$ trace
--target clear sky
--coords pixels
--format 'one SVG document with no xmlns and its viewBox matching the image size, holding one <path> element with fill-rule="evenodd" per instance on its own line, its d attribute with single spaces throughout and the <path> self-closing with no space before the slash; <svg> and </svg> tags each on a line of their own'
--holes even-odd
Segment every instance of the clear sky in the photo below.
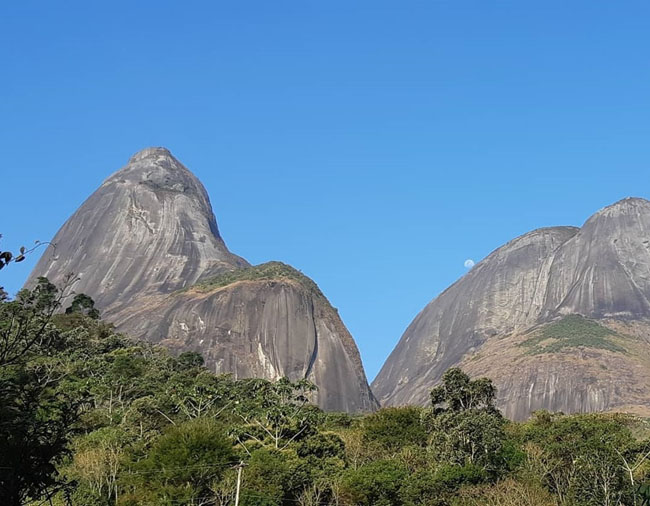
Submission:
<svg viewBox="0 0 650 506">
<path fill-rule="evenodd" d="M 315 279 L 338 310 L 358 343 L 369 377 L 373 378 L 410 321 L 426 303 L 465 272 L 464 260 L 481 258 L 511 238 L 542 225 L 578 225 L 599 208 L 627 196 L 650 197 L 650 3 L 646 1 L 365 1 L 311 0 L 289 1 L 21 1 L 0 5 L 0 187 L 2 247 L 11 248 L 52 237 L 65 220 L 108 175 L 125 164 L 131 154 L 149 145 L 166 146 L 203 181 L 210 195 L 223 237 L 231 250 L 255 263 L 276 259 L 290 263 Z M 37 256 L 0 272 L 0 281 L 11 293 L 20 288 Z"/>
</svg>

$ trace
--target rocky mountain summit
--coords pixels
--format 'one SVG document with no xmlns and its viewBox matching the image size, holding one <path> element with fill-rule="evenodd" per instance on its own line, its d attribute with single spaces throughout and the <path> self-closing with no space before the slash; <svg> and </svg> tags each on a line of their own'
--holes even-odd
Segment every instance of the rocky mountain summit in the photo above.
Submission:
<svg viewBox="0 0 650 506">
<path fill-rule="evenodd" d="M 105 319 L 114 323 L 119 330 L 138 338 L 164 344 L 177 351 L 193 350 L 203 353 L 208 367 L 218 373 L 232 373 L 237 377 L 310 379 L 319 387 L 315 400 L 324 409 L 354 412 L 373 410 L 377 404 L 369 388 L 356 344 L 338 315 L 313 281 L 291 267 L 276 262 L 254 267 L 228 250 L 220 234 L 206 190 L 197 178 L 164 148 L 148 148 L 134 155 L 125 166 L 107 179 L 63 225 L 31 274 L 28 284 L 39 276 L 46 276 L 55 284 L 62 285 L 69 273 L 75 274 L 74 291 L 92 296 Z"/>
<path fill-rule="evenodd" d="M 522 419 L 538 408 L 569 412 L 613 410 L 650 411 L 650 222 L 650 201 L 629 197 L 596 213 L 580 228 L 558 227 L 535 230 L 513 240 L 490 254 L 463 277 L 428 304 L 409 326 L 373 383 L 373 390 L 382 404 L 393 405 L 427 402 L 429 392 L 447 368 L 458 365 L 474 375 L 485 375 L 493 379 L 499 389 L 499 403 L 509 417 Z"/>
<path fill-rule="evenodd" d="M 126 166 L 109 177 L 82 205 L 63 226 L 52 241 L 55 247 L 50 247 L 41 258 L 30 277 L 41 275 L 60 285 L 67 273 L 73 273 L 78 279 L 74 287 L 77 292 L 90 294 L 107 317 L 132 304 L 134 298 L 149 294 L 169 293 L 193 284 L 203 275 L 249 266 L 246 261 L 229 252 L 219 232 L 207 193 L 199 180 L 164 148 L 148 148 L 134 155 Z"/>
</svg>

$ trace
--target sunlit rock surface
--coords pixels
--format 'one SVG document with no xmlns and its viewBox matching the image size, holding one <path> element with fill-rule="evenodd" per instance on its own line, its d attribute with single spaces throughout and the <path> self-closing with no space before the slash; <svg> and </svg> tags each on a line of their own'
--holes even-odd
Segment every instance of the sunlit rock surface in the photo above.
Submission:
<svg viewBox="0 0 650 506">
<path fill-rule="evenodd" d="M 520 419 L 537 409 L 561 410 L 567 412 L 599 411 L 624 406 L 650 406 L 650 378 L 643 372 L 649 352 L 650 284 L 650 202 L 642 199 L 625 199 L 596 213 L 581 228 L 559 227 L 536 230 L 511 241 L 491 254 L 424 308 L 407 329 L 374 382 L 373 390 L 381 402 L 387 405 L 428 402 L 428 393 L 448 367 L 460 365 L 474 375 L 488 375 L 499 387 L 499 404 L 509 416 Z M 532 353 L 524 344 L 534 330 L 572 313 L 592 318 L 611 328 L 635 323 L 632 328 L 611 338 L 623 351 L 593 348 L 589 341 L 571 340 L 572 345 L 559 350 Z"/>
<path fill-rule="evenodd" d="M 292 276 L 278 275 L 271 279 L 241 280 L 213 288 L 200 286 L 160 299 L 153 299 L 139 311 L 126 315 L 122 326 L 130 335 L 160 342 L 173 349 L 202 351 L 208 367 L 216 373 L 230 372 L 235 378 L 256 377 L 275 379 L 285 376 L 293 379 L 308 378 L 320 387 L 314 400 L 325 409 L 353 412 L 368 411 L 376 408 L 377 404 L 370 391 L 356 345 L 337 313 L 317 287 L 309 288 Z"/>
<path fill-rule="evenodd" d="M 168 293 L 192 284 L 207 272 L 219 272 L 249 265 L 246 261 L 229 252 L 220 235 L 207 193 L 199 180 L 164 148 L 148 148 L 134 155 L 126 166 L 108 178 L 82 205 L 68 220 L 58 232 L 36 266 L 31 276 L 45 276 L 60 287 L 68 273 L 74 273 L 77 280 L 73 287 L 75 291 L 91 295 L 107 317 L 132 303 L 134 298 L 146 294 Z"/>
<path fill-rule="evenodd" d="M 176 351 L 193 350 L 203 353 L 208 367 L 218 373 L 232 373 L 238 377 L 311 379 L 319 388 L 315 401 L 324 409 L 356 412 L 372 410 L 378 406 L 370 391 L 355 343 L 336 312 L 322 294 L 284 277 L 235 283 L 207 292 L 191 288 L 198 282 L 224 273 L 249 268 L 248 262 L 229 251 L 220 235 L 207 193 L 199 180 L 164 148 L 148 148 L 134 155 L 126 166 L 108 178 L 61 228 L 31 274 L 29 284 L 38 276 L 45 276 L 60 287 L 70 272 L 75 280 L 71 288 L 94 298 L 105 319 L 113 322 L 118 329 L 141 339 L 163 343 Z"/>
</svg>

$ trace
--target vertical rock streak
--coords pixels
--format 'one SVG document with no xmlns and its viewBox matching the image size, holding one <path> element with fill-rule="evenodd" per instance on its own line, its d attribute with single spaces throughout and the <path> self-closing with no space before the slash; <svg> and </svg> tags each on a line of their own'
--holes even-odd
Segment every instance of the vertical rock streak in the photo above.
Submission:
<svg viewBox="0 0 650 506">
<path fill-rule="evenodd" d="M 354 342 L 337 315 L 315 316 L 315 296 L 301 284 L 269 280 L 230 284 L 208 293 L 186 290 L 202 280 L 249 268 L 248 262 L 229 251 L 220 235 L 207 193 L 199 180 L 164 148 L 148 148 L 132 156 L 127 165 L 112 175 L 88 198 L 59 231 L 33 271 L 28 284 L 38 276 L 45 276 L 60 286 L 70 271 L 77 276 L 73 290 L 93 296 L 105 318 L 115 323 L 118 329 L 140 339 L 163 343 L 175 351 L 194 350 L 203 354 L 210 369 L 221 373 L 232 372 L 237 378 L 258 377 L 273 379 L 286 376 L 292 379 L 311 377 L 319 388 L 316 399 L 326 409 L 349 411 L 373 410 L 377 404 L 370 391 Z M 330 331 L 315 318 L 338 320 Z"/>
<path fill-rule="evenodd" d="M 650 262 L 650 202 L 643 199 L 626 199 L 595 213 L 581 228 L 559 227 L 536 230 L 517 238 L 495 251 L 424 308 L 407 329 L 374 382 L 373 389 L 381 402 L 388 404 L 427 403 L 427 391 L 437 382 L 448 367 L 461 364 L 471 372 L 491 376 L 500 388 L 499 399 L 507 414 L 521 418 L 527 416 L 531 409 L 558 409 L 566 411 L 587 411 L 607 409 L 633 401 L 650 406 L 650 382 L 644 386 L 646 397 L 637 398 L 631 381 L 624 388 L 602 369 L 611 364 L 637 369 L 642 367 L 640 357 L 630 353 L 625 357 L 603 350 L 584 355 L 578 348 L 535 358 L 525 356 L 516 343 L 517 336 L 567 315 L 578 314 L 601 320 L 640 321 L 635 331 L 644 338 L 650 335 Z M 509 348 L 498 340 L 512 341 Z M 504 366 L 506 357 L 513 361 Z"/>
</svg>

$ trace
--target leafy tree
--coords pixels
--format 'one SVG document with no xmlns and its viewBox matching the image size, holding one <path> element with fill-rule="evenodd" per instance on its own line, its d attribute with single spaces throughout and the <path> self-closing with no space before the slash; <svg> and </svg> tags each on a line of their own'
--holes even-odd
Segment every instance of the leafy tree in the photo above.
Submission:
<svg viewBox="0 0 650 506">
<path fill-rule="evenodd" d="M 310 435 L 321 417 L 320 411 L 309 405 L 309 394 L 317 388 L 307 380 L 292 382 L 285 377 L 275 382 L 257 379 L 244 382 L 243 386 L 246 392 L 236 404 L 235 411 L 241 422 L 232 430 L 232 435 L 248 455 L 251 447 L 264 446 L 281 450 L 288 448 L 291 444 Z"/>
<path fill-rule="evenodd" d="M 205 369 L 200 363 L 203 359 L 199 354 L 181 354 L 176 363 L 176 373 L 171 377 L 166 389 L 166 394 L 172 403 L 171 412 L 190 419 L 208 416 L 217 417 L 230 408 L 230 413 L 234 409 L 239 393 L 236 385 L 229 376 L 216 376 Z"/>
<path fill-rule="evenodd" d="M 90 297 L 84 294 L 77 294 L 73 299 L 71 305 L 66 309 L 65 313 L 68 314 L 80 313 L 84 314 L 93 319 L 99 319 L 100 315 L 99 311 L 95 308 L 95 304 L 94 300 Z"/>
<path fill-rule="evenodd" d="M 431 449 L 439 461 L 452 463 L 458 465 L 473 464 L 478 465 L 487 470 L 496 472 L 506 467 L 507 463 L 503 458 L 506 440 L 504 429 L 504 420 L 499 416 L 486 412 L 471 409 L 460 412 L 452 412 L 439 414 L 432 419 L 432 435 L 430 441 Z"/>
<path fill-rule="evenodd" d="M 558 498 L 562 504 L 609 505 L 620 504 L 634 504 L 636 500 L 634 470 L 638 468 L 635 464 L 646 459 L 650 449 L 647 442 L 638 442 L 626 425 L 626 417 L 620 416 L 591 414 L 566 416 L 541 412 L 523 426 L 523 440 L 528 456 L 528 467 L 532 474 L 541 477 L 543 482 Z"/>
<path fill-rule="evenodd" d="M 49 497 L 66 486 L 66 481 L 59 476 L 56 467 L 69 452 L 68 444 L 74 432 L 80 403 L 83 399 L 81 393 L 73 399 L 58 388 L 59 381 L 52 381 L 47 384 L 40 383 L 34 371 L 23 365 L 5 365 L 0 368 L 0 505 L 15 506 L 25 504 L 31 499 L 39 499 Z"/>
<path fill-rule="evenodd" d="M 53 338 L 54 332 L 48 326 L 56 310 L 60 307 L 64 294 L 60 291 L 44 277 L 40 277 L 33 290 L 21 290 L 14 301 L 4 301 L 0 303 L 0 366 L 18 363 L 35 345 L 47 346 L 48 341 Z"/>
<path fill-rule="evenodd" d="M 441 385 L 432 389 L 430 396 L 432 405 L 434 409 L 439 410 L 457 412 L 474 409 L 490 411 L 496 411 L 494 404 L 496 393 L 496 389 L 488 378 L 483 378 L 472 380 L 460 368 L 451 368 L 444 373 Z M 442 407 L 446 405 L 446 409 Z"/>
<path fill-rule="evenodd" d="M 227 438 L 221 425 L 210 417 L 188 421 L 170 428 L 155 442 L 145 458 L 133 464 L 132 469 L 126 476 L 125 481 L 130 489 L 124 500 L 137 504 L 178 504 L 199 504 L 201 498 L 211 495 L 211 485 L 222 477 L 227 469 L 237 463 L 231 443 Z"/>
<path fill-rule="evenodd" d="M 81 485 L 73 493 L 76 502 L 90 505 L 95 504 L 99 505 L 110 504 L 118 500 L 120 490 L 118 484 L 118 479 L 125 463 L 126 457 L 133 439 L 126 431 L 117 427 L 103 427 L 79 438 L 74 445 L 74 454 L 71 464 L 65 469 L 68 475 Z"/>
<path fill-rule="evenodd" d="M 185 369 L 191 369 L 203 366 L 205 362 L 203 357 L 200 353 L 191 351 L 181 353 L 178 357 L 178 364 L 180 368 Z"/>
<path fill-rule="evenodd" d="M 216 376 L 205 369 L 201 355 L 189 351 L 175 357 L 162 347 L 128 339 L 94 316 L 89 298 L 77 297 L 75 309 L 61 313 L 62 293 L 43 278 L 33 290 L 21 292 L 15 301 L 0 300 L 0 350 L 5 361 L 0 367 L 0 504 L 17 505 L 51 501 L 53 506 L 233 505 L 237 474 L 233 466 L 244 462 L 240 505 L 383 505 L 466 506 L 635 505 L 647 504 L 650 469 L 650 442 L 636 438 L 648 433 L 643 423 L 624 416 L 602 415 L 565 416 L 540 413 L 524 424 L 505 421 L 494 405 L 496 391 L 488 379 L 473 380 L 457 368 L 448 371 L 432 394 L 431 408 L 390 408 L 366 415 L 325 414 L 308 402 L 315 387 L 307 381 L 235 380 L 228 375 Z"/>
<path fill-rule="evenodd" d="M 487 476 L 484 470 L 475 465 L 469 464 L 463 466 L 444 464 L 435 470 L 429 469 L 422 469 L 413 474 L 402 488 L 400 494 L 405 506 L 425 505 L 430 506 L 441 506 L 449 504 L 463 486 L 474 485 L 486 481 Z"/>
<path fill-rule="evenodd" d="M 377 460 L 354 470 L 348 471 L 344 476 L 342 485 L 343 493 L 347 503 L 362 506 L 398 506 L 403 504 L 400 494 L 401 489 L 408 479 L 408 470 L 398 462 L 391 460 Z"/>
<path fill-rule="evenodd" d="M 294 449 L 299 460 L 299 470 L 303 480 L 302 491 L 296 491 L 296 495 L 301 502 L 307 504 L 321 503 L 332 498 L 336 491 L 339 476 L 346 469 L 346 460 L 345 445 L 343 441 L 337 434 L 330 432 L 317 432 L 299 442 Z"/>
<path fill-rule="evenodd" d="M 321 459 L 330 458 L 345 459 L 345 444 L 337 434 L 329 432 L 330 433 L 318 433 L 314 434 L 309 437 L 302 440 L 296 445 L 296 452 L 299 457 L 304 458 L 312 458 Z"/>
<path fill-rule="evenodd" d="M 336 431 L 339 436 L 344 442 L 346 455 L 346 460 L 349 466 L 356 469 L 370 462 L 386 457 L 386 451 L 379 443 L 365 439 L 363 430 L 361 426 L 364 421 L 360 421 L 358 424 L 354 424 L 348 427 L 341 428 Z"/>
<path fill-rule="evenodd" d="M 537 483 L 533 482 L 523 482 L 510 478 L 499 482 L 494 485 L 479 485 L 465 488 L 459 492 L 454 503 L 455 506 L 557 506 L 557 499 Z"/>
<path fill-rule="evenodd" d="M 427 419 L 431 434 L 430 445 L 432 452 L 439 461 L 461 466 L 476 465 L 496 475 L 507 467 L 504 455 L 506 445 L 505 420 L 494 405 L 496 390 L 488 378 L 472 380 L 458 368 L 447 370 L 442 379 L 442 384 L 431 391 L 432 409 Z"/>
<path fill-rule="evenodd" d="M 15 301 L 0 301 L 0 504 L 14 505 L 23 504 L 31 499 L 47 498 L 67 484 L 57 473 L 56 467 L 69 452 L 68 444 L 76 429 L 79 410 L 85 399 L 85 393 L 81 388 L 72 395 L 65 388 L 65 376 L 61 374 L 54 356 L 58 354 L 64 340 L 61 332 L 50 323 L 55 310 L 59 308 L 63 295 L 46 278 L 39 278 L 34 290 L 22 290 Z"/>
<path fill-rule="evenodd" d="M 400 491 L 400 498 L 405 506 L 440 506 L 446 503 L 446 498 L 441 495 L 441 485 L 436 480 L 435 471 L 429 468 L 422 468 L 412 473 L 403 485 Z"/>
<path fill-rule="evenodd" d="M 428 435 L 421 421 L 421 409 L 409 405 L 408 407 L 398 407 L 384 408 L 364 418 L 363 423 L 363 437 L 366 442 L 374 442 L 381 446 L 385 451 L 393 453 L 408 445 L 426 446 Z"/>
<path fill-rule="evenodd" d="M 242 505 L 255 505 L 266 504 L 281 505 L 285 499 L 292 499 L 295 495 L 308 481 L 298 470 L 299 462 L 296 455 L 292 452 L 284 452 L 271 448 L 260 448 L 252 452 L 244 471 Z"/>
</svg>

